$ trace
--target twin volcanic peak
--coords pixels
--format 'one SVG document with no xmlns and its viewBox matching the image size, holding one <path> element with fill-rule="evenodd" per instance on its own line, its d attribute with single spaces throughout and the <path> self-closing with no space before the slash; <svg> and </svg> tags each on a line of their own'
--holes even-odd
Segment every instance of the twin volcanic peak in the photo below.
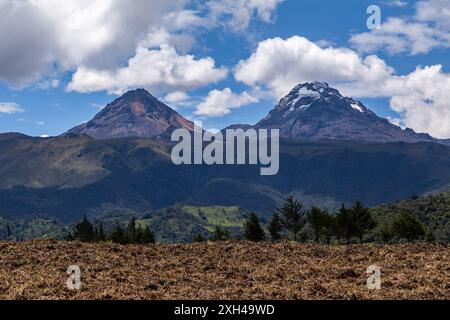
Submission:
<svg viewBox="0 0 450 320">
<path fill-rule="evenodd" d="M 410 129 L 403 129 L 378 116 L 367 108 L 360 102 L 350 98 L 342 96 L 339 91 L 322 82 L 311 82 L 298 85 L 271 110 L 269 114 L 255 125 L 233 125 L 227 128 L 279 129 L 282 137 L 306 140 L 355 140 L 373 142 L 405 142 L 434 141 L 432 137 L 427 134 L 419 134 Z M 65 134 L 85 134 L 97 139 L 105 139 L 129 137 L 158 138 L 170 139 L 170 135 L 173 130 L 179 128 L 193 129 L 194 124 L 163 103 L 159 101 L 143 88 L 128 92 L 108 105 L 90 121 L 70 130 Z"/>
<path fill-rule="evenodd" d="M 284 137 L 308 140 L 353 140 L 373 142 L 396 142 L 401 141 L 406 142 L 433 141 L 432 137 L 427 134 L 419 134 L 410 129 L 403 129 L 378 116 L 367 108 L 360 102 L 350 98 L 342 96 L 339 91 L 322 82 L 312 82 L 296 85 L 286 97 L 282 98 L 266 117 L 253 126 L 255 128 L 280 129 L 280 136 Z"/>
<path fill-rule="evenodd" d="M 90 136 L 96 139 L 108 139 L 130 137 L 152 138 L 170 135 L 173 130 L 179 128 L 184 128 L 192 131 L 194 124 L 190 121 L 186 119 L 174 110 L 157 99 L 144 89 L 137 89 L 126 93 L 108 105 L 91 120 L 68 131 L 65 135 L 72 134 L 82 135 L 83 134 Z"/>
</svg>

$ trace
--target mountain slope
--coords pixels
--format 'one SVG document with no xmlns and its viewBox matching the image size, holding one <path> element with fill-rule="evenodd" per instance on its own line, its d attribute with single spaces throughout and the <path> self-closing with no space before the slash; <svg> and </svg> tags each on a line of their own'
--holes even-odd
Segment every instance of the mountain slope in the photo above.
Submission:
<svg viewBox="0 0 450 320">
<path fill-rule="evenodd" d="M 203 206 L 219 205 L 226 206 L 239 206 L 246 210 L 254 210 L 268 217 L 282 198 L 291 193 L 310 204 L 335 208 L 341 202 L 350 203 L 358 199 L 370 206 L 428 192 L 450 184 L 450 148 L 436 143 L 370 143 L 342 141 L 315 142 L 290 139 L 280 139 L 280 172 L 274 176 L 260 176 L 260 167 L 255 165 L 241 166 L 174 165 L 170 158 L 170 146 L 150 139 L 131 138 L 108 140 L 97 140 L 84 136 L 63 137 L 44 139 L 10 135 L 0 135 L 0 174 L 4 179 L 0 180 L 0 217 L 53 217 L 65 221 L 74 221 L 86 214 L 102 212 L 118 207 L 142 212 L 181 203 Z"/>
<path fill-rule="evenodd" d="M 406 142 L 433 141 L 433 138 L 426 134 L 419 134 L 410 129 L 403 129 L 390 123 L 387 119 L 381 118 L 367 108 L 360 102 L 348 97 L 344 97 L 335 89 L 322 82 L 313 82 L 298 85 L 272 109 L 268 115 L 254 126 L 255 129 L 263 128 L 280 129 L 280 135 L 283 137 L 307 140 L 355 140 L 373 142 L 396 142 L 401 141 Z"/>
<path fill-rule="evenodd" d="M 429 226 L 437 239 L 442 240 L 450 241 L 450 191 L 440 193 L 421 197 L 415 196 L 398 202 L 381 205 L 371 209 L 375 217 L 380 221 L 387 224 L 391 222 L 397 216 L 402 213 L 413 214 L 423 223 Z"/>
<path fill-rule="evenodd" d="M 105 139 L 131 137 L 137 137 L 150 138 L 170 135 L 173 130 L 179 128 L 185 128 L 193 131 L 193 123 L 189 121 L 168 106 L 159 101 L 144 89 L 138 89 L 133 91 L 130 91 L 109 104 L 91 120 L 68 131 L 65 135 L 70 134 L 84 134 L 97 139 Z"/>
</svg>

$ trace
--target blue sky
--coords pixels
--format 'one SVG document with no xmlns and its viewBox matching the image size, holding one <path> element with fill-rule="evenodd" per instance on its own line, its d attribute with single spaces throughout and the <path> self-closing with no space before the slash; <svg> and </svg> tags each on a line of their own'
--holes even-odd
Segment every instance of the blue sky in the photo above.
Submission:
<svg viewBox="0 0 450 320">
<path fill-rule="evenodd" d="M 123 9 L 121 0 L 96 1 L 68 0 L 70 10 L 63 9 L 56 0 L 18 7 L 7 0 L 0 0 L 0 11 L 5 18 L 0 23 L 0 38 L 5 39 L 0 46 L 0 132 L 20 132 L 35 136 L 60 134 L 74 126 L 90 119 L 106 104 L 128 89 L 143 87 L 190 119 L 202 120 L 205 127 L 219 129 L 233 123 L 254 123 L 265 116 L 275 103 L 297 83 L 314 80 L 327 81 L 345 94 L 359 99 L 380 116 L 387 117 L 394 123 L 442 138 L 450 137 L 450 31 L 450 0 L 410 1 L 393 0 L 377 1 L 351 0 L 342 1 L 278 0 L 151 1 L 135 0 L 136 8 Z M 369 16 L 365 10 L 374 3 L 381 9 L 381 27 L 375 30 L 368 29 L 366 22 Z M 26 24 L 16 23 L 19 19 Z"/>
</svg>

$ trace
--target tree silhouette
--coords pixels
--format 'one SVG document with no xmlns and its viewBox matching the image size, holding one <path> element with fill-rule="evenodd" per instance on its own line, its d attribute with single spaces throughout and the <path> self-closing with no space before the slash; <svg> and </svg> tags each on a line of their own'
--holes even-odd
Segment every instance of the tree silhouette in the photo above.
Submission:
<svg viewBox="0 0 450 320">
<path fill-rule="evenodd" d="M 220 226 L 216 226 L 216 227 L 213 234 L 212 240 L 215 241 L 223 241 L 228 240 L 230 239 L 230 235 L 228 230 L 225 229 Z"/>
<path fill-rule="evenodd" d="M 352 215 L 351 210 L 346 208 L 344 204 L 342 204 L 340 209 L 338 213 L 337 212 L 338 229 L 338 233 L 341 233 L 345 238 L 347 242 L 347 244 L 350 244 L 350 241 L 352 237 L 356 234 L 356 229 L 355 222 Z"/>
<path fill-rule="evenodd" d="M 114 243 L 125 244 L 127 243 L 127 238 L 124 231 L 120 226 L 116 226 L 112 231 L 109 236 L 108 239 Z"/>
<path fill-rule="evenodd" d="M 278 214 L 274 213 L 267 227 L 271 240 L 272 241 L 274 242 L 280 240 L 282 236 L 281 235 L 282 227 Z"/>
<path fill-rule="evenodd" d="M 133 216 L 127 226 L 126 233 L 127 238 L 129 243 L 136 243 L 137 241 L 137 236 L 136 221 L 134 217 Z"/>
<path fill-rule="evenodd" d="M 91 242 L 95 241 L 95 231 L 93 226 L 85 216 L 83 220 L 75 225 L 73 237 L 77 240 L 84 242 Z"/>
<path fill-rule="evenodd" d="M 252 212 L 247 219 L 244 224 L 244 235 L 247 240 L 258 242 L 263 240 L 265 235 L 264 236 L 264 231 L 261 226 L 258 217 L 255 213 Z"/>
<path fill-rule="evenodd" d="M 313 207 L 308 211 L 307 216 L 307 220 L 311 228 L 313 229 L 314 233 L 315 240 L 318 244 L 320 241 L 320 237 L 323 231 L 323 229 L 325 225 L 325 213 L 320 208 L 316 207 Z"/>
<path fill-rule="evenodd" d="M 280 208 L 276 208 L 276 213 L 277 211 L 279 217 L 281 226 L 291 232 L 294 238 L 294 241 L 297 241 L 297 236 L 298 232 L 302 229 L 305 223 L 304 218 L 305 213 L 301 210 L 303 206 L 302 203 L 296 200 L 290 195 L 284 202 Z"/>
<path fill-rule="evenodd" d="M 204 235 L 198 234 L 195 236 L 194 235 L 193 242 L 202 242 L 206 241 L 205 237 L 202 236 Z"/>
<path fill-rule="evenodd" d="M 372 217 L 370 213 L 369 208 L 364 207 L 360 201 L 356 201 L 354 205 L 350 210 L 351 215 L 353 220 L 354 228 L 355 235 L 357 235 L 359 239 L 361 244 L 363 243 L 363 237 L 365 233 L 373 229 L 376 225 L 376 223 Z"/>
</svg>

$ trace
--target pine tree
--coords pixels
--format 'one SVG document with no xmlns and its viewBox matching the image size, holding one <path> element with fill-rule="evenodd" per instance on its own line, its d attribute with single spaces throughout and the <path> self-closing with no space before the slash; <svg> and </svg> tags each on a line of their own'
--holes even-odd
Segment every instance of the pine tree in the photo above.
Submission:
<svg viewBox="0 0 450 320">
<path fill-rule="evenodd" d="M 350 241 L 352 237 L 356 234 L 356 230 L 355 221 L 352 214 L 350 209 L 347 209 L 344 204 L 342 204 L 340 209 L 338 213 L 337 212 L 338 228 L 338 233 L 343 235 L 345 238 L 347 242 L 347 244 L 350 244 Z"/>
<path fill-rule="evenodd" d="M 66 241 L 71 241 L 75 240 L 75 238 L 70 231 L 69 231 L 65 238 Z"/>
<path fill-rule="evenodd" d="M 141 243 L 144 244 L 152 244 L 156 242 L 154 234 L 151 231 L 149 227 L 150 226 L 146 226 L 143 230 L 142 236 L 141 239 Z"/>
<path fill-rule="evenodd" d="M 354 205 L 350 210 L 351 215 L 352 217 L 355 230 L 354 231 L 356 235 L 357 235 L 359 239 L 361 244 L 363 243 L 363 237 L 365 233 L 373 229 L 376 225 L 376 223 L 372 217 L 368 208 L 364 207 L 360 201 L 356 201 Z"/>
<path fill-rule="evenodd" d="M 276 213 L 273 213 L 273 215 L 267 227 L 268 231 L 270 235 L 271 241 L 275 242 L 276 241 L 280 240 L 282 236 L 281 235 L 282 228 L 281 223 L 279 217 Z"/>
<path fill-rule="evenodd" d="M 307 216 L 307 220 L 314 232 L 315 240 L 318 244 L 320 241 L 320 237 L 323 231 L 323 229 L 325 225 L 325 214 L 321 209 L 316 207 L 313 207 L 308 211 Z"/>
<path fill-rule="evenodd" d="M 95 241 L 95 231 L 93 226 L 85 216 L 82 221 L 76 224 L 74 230 L 74 235 L 73 233 L 74 238 L 80 241 L 85 242 L 90 242 Z"/>
<path fill-rule="evenodd" d="M 322 233 L 324 237 L 327 244 L 329 245 L 333 236 L 334 235 L 338 236 L 339 231 L 338 228 L 338 224 L 336 216 L 327 212 L 328 211 L 324 211 L 323 214 L 323 224 Z"/>
<path fill-rule="evenodd" d="M 103 223 L 100 223 L 98 227 L 97 229 L 96 227 L 96 233 L 95 231 L 96 236 L 95 237 L 97 242 L 101 241 L 105 241 L 106 240 L 106 236 L 104 230 Z"/>
<path fill-rule="evenodd" d="M 213 234 L 212 240 L 215 241 L 223 241 L 228 240 L 230 239 L 230 235 L 228 230 L 225 229 L 220 226 L 216 226 L 215 230 Z"/>
<path fill-rule="evenodd" d="M 132 217 L 127 227 L 126 231 L 126 235 L 129 243 L 136 243 L 137 230 L 136 229 L 136 221 L 134 217 Z"/>
<path fill-rule="evenodd" d="M 130 243 L 142 244 L 143 242 L 143 236 L 144 230 L 143 230 L 141 225 L 139 223 L 135 228 L 135 233 L 134 238 L 132 242 L 130 240 Z"/>
<path fill-rule="evenodd" d="M 127 238 L 124 231 L 120 226 L 116 226 L 112 231 L 109 236 L 109 240 L 115 243 L 124 244 L 128 243 L 127 242 Z"/>
<path fill-rule="evenodd" d="M 255 213 L 252 212 L 247 219 L 244 224 L 244 233 L 245 239 L 249 240 L 250 241 L 258 242 L 263 240 L 265 235 L 263 230 L 260 224 L 258 217 Z"/>
<path fill-rule="evenodd" d="M 292 196 L 289 196 L 285 201 L 280 208 L 276 208 L 280 221 L 281 226 L 291 232 L 295 241 L 297 241 L 297 235 L 299 231 L 303 228 L 305 223 L 304 218 L 305 213 L 301 210 L 303 206 L 301 202 L 294 200 Z"/>
<path fill-rule="evenodd" d="M 11 240 L 12 230 L 11 232 L 11 227 L 9 223 L 7 223 L 6 226 L 6 236 L 8 241 Z"/>
<path fill-rule="evenodd" d="M 194 236 L 193 241 L 194 243 L 203 242 L 207 240 L 200 234 L 196 234 L 198 235 Z"/>
</svg>

